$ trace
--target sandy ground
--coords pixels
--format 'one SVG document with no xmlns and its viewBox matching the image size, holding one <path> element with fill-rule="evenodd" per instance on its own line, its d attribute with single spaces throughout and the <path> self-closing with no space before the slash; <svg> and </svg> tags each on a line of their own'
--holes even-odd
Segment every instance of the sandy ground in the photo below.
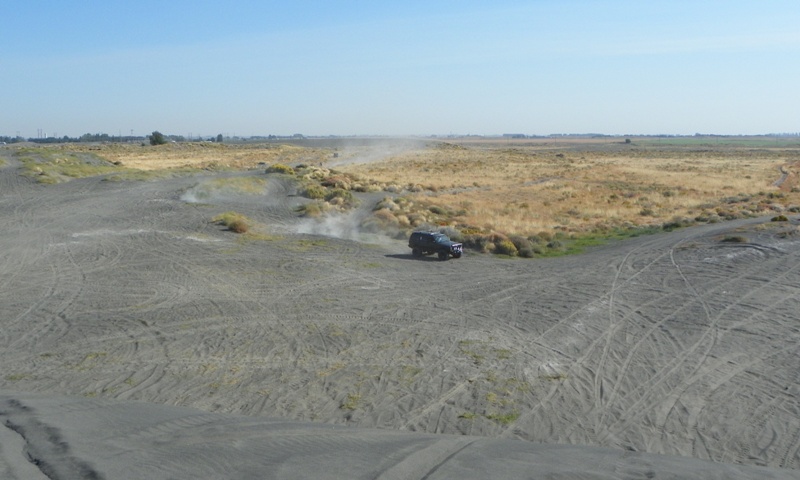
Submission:
<svg viewBox="0 0 800 480">
<path fill-rule="evenodd" d="M 0 416 L 0 476 L 7 478 L 465 478 L 512 477 L 589 478 L 800 478 L 800 240 L 795 222 L 771 224 L 763 219 L 698 227 L 630 240 L 573 258 L 510 260 L 470 253 L 458 260 L 414 259 L 403 241 L 359 234 L 346 219 L 315 226 L 296 219 L 292 208 L 300 202 L 288 184 L 258 172 L 205 174 L 146 182 L 111 182 L 96 178 L 44 186 L 17 175 L 15 161 L 8 159 L 0 171 Z M 268 180 L 261 195 L 209 190 L 210 180 L 226 175 L 255 175 Z M 245 238 L 209 221 L 216 215 L 233 209 L 259 222 L 258 235 Z"/>
</svg>

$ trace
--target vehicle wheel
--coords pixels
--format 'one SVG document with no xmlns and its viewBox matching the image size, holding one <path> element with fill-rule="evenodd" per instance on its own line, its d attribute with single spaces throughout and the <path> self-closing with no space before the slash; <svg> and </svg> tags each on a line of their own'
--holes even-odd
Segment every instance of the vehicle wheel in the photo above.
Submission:
<svg viewBox="0 0 800 480">
<path fill-rule="evenodd" d="M 438 253 L 438 258 L 443 261 L 448 259 L 449 256 L 447 252 L 441 251 L 439 252 Z"/>
<path fill-rule="evenodd" d="M 457 259 L 461 257 L 462 255 L 461 253 L 457 253 L 453 255 L 454 256 L 452 257 Z"/>
<path fill-rule="evenodd" d="M 421 257 L 423 254 L 420 248 L 413 248 L 412 251 L 412 255 L 415 257 Z"/>
</svg>

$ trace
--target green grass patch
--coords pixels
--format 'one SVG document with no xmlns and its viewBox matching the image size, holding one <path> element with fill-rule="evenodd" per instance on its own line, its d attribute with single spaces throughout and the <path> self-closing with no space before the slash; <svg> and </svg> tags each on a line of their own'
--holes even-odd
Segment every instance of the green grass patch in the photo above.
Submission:
<svg viewBox="0 0 800 480">
<path fill-rule="evenodd" d="M 588 233 L 584 235 L 577 235 L 570 238 L 564 238 L 556 239 L 548 244 L 546 249 L 541 252 L 538 256 L 545 257 L 555 257 L 585 253 L 586 250 L 595 247 L 606 245 L 614 241 L 616 241 L 634 238 L 644 235 L 650 235 L 663 232 L 663 228 L 656 226 L 628 229 L 617 229 L 609 232 L 593 233 Z"/>
</svg>

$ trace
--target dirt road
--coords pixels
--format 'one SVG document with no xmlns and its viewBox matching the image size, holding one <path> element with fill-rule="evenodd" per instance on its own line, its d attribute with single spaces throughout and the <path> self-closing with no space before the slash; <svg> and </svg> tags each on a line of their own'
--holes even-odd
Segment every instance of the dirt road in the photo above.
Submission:
<svg viewBox="0 0 800 480">
<path fill-rule="evenodd" d="M 404 241 L 372 236 L 356 240 L 298 233 L 302 224 L 292 209 L 300 200 L 287 185 L 260 172 L 189 176 L 145 182 L 113 182 L 94 177 L 44 187 L 18 175 L 11 159 L 0 170 L 0 390 L 143 401 L 228 413 L 421 432 L 519 438 L 538 443 L 585 445 L 685 456 L 730 463 L 800 470 L 800 240 L 795 223 L 755 221 L 710 225 L 639 238 L 570 258 L 506 260 L 470 253 L 458 260 L 414 259 Z M 260 194 L 215 191 L 199 201 L 190 194 L 215 179 L 217 175 L 253 175 L 267 180 Z M 257 236 L 241 237 L 210 221 L 215 215 L 234 209 L 259 223 Z"/>
</svg>

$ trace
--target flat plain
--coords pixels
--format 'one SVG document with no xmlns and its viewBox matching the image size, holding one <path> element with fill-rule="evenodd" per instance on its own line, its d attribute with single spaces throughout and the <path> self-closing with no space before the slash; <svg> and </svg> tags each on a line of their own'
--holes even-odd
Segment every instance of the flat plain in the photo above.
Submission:
<svg viewBox="0 0 800 480">
<path fill-rule="evenodd" d="M 110 172 L 48 184 L 37 182 L 13 148 L 4 148 L 0 177 L 0 397 L 6 425 L 22 436 L 28 457 L 63 466 L 71 462 L 101 478 L 123 478 L 130 459 L 120 453 L 138 448 L 143 452 L 190 433 L 183 447 L 204 445 L 202 426 L 216 425 L 214 441 L 223 443 L 237 464 L 212 456 L 188 469 L 189 449 L 168 467 L 139 464 L 152 478 L 197 475 L 197 465 L 241 479 L 261 450 L 246 441 L 258 437 L 263 448 L 299 439 L 266 422 L 307 422 L 314 460 L 306 467 L 354 472 L 353 478 L 455 478 L 459 469 L 485 452 L 499 471 L 521 472 L 535 464 L 565 478 L 640 478 L 648 471 L 711 478 L 798 478 L 800 470 L 800 238 L 797 219 L 790 210 L 793 192 L 772 183 L 797 154 L 792 150 L 762 168 L 776 178 L 750 176 L 753 192 L 784 204 L 785 222 L 758 215 L 699 224 L 594 247 L 580 255 L 521 259 L 468 251 L 460 260 L 415 259 L 402 238 L 361 230 L 350 214 L 315 219 L 298 216 L 298 207 L 308 203 L 290 177 L 265 173 L 258 163 L 331 163 L 332 150 L 345 171 L 360 164 L 359 175 L 406 160 L 411 149 L 393 150 L 387 158 L 358 155 L 338 146 L 283 147 L 279 158 L 271 147 L 231 169 L 211 168 L 141 179 Z M 251 220 L 248 234 L 235 234 L 212 219 L 232 210 Z M 1 469 L 11 478 L 25 478 L 26 463 L 11 457 L 6 448 Z M 274 478 L 291 478 L 285 457 L 260 465 Z M 385 193 L 364 192 L 358 212 L 364 216 Z M 389 441 L 400 431 L 422 434 L 400 448 Z M 87 447 L 120 445 L 113 461 Z M 352 433 L 324 436 L 322 429 L 345 427 Z M 382 462 L 340 452 L 360 449 Z M 70 449 L 55 450 L 56 430 Z M 117 404 L 138 413 L 112 415 Z M 547 457 L 545 444 L 566 448 Z M 526 201 L 533 210 L 540 198 L 532 192 Z M 529 453 L 503 459 L 514 448 Z M 102 418 L 82 418 L 95 409 Z M 94 431 L 79 431 L 93 421 Z"/>
</svg>

